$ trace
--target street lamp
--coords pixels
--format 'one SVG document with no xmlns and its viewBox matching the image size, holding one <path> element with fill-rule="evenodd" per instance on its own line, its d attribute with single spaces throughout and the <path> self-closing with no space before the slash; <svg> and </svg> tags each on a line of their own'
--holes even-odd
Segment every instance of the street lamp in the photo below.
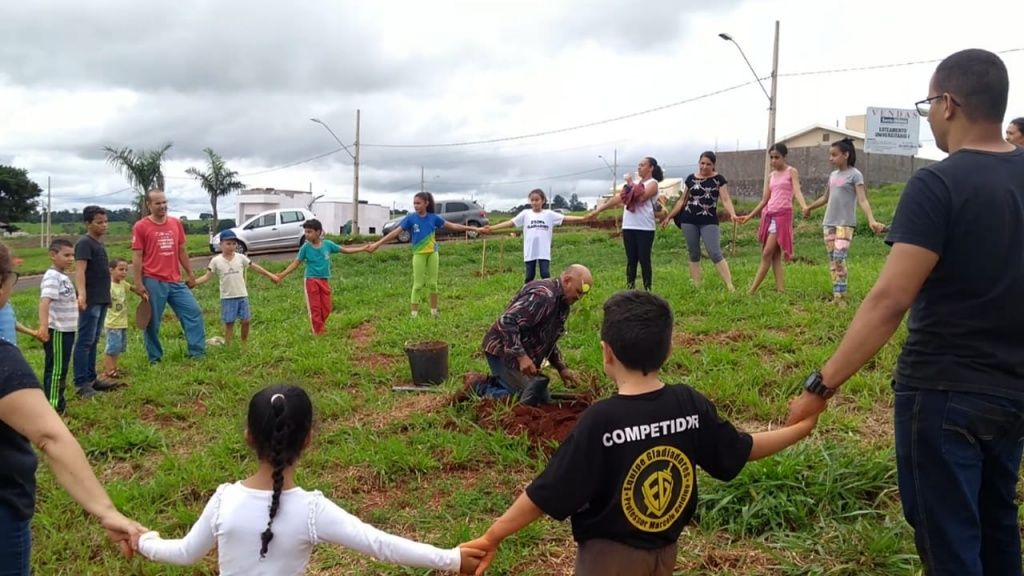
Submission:
<svg viewBox="0 0 1024 576">
<path fill-rule="evenodd" d="M 335 140 L 345 151 L 352 159 L 354 163 L 353 203 L 352 229 L 355 234 L 359 234 L 359 176 L 360 154 L 360 110 L 357 110 L 356 119 L 356 138 L 353 146 L 355 151 L 354 155 L 349 149 L 337 136 L 331 128 L 324 122 L 317 118 L 309 118 L 313 122 L 319 124 L 324 127 Z"/>
<path fill-rule="evenodd" d="M 758 84 L 769 101 L 769 119 L 767 145 L 769 149 L 775 144 L 775 135 L 777 100 L 778 51 L 779 47 L 779 21 L 775 21 L 775 28 L 773 54 L 773 61 L 771 75 L 771 87 L 770 94 L 765 88 L 761 80 L 740 46 L 732 36 L 726 33 L 719 33 L 718 36 L 724 40 L 730 42 L 736 46 L 744 60 L 757 80 Z M 769 166 L 768 157 L 766 153 L 764 178 L 767 182 Z"/>
<path fill-rule="evenodd" d="M 598 156 L 610 170 L 612 179 L 611 185 L 611 189 L 614 194 L 617 182 L 617 149 L 613 149 L 613 159 L 614 167 L 608 164 L 607 160 L 601 155 Z"/>
</svg>

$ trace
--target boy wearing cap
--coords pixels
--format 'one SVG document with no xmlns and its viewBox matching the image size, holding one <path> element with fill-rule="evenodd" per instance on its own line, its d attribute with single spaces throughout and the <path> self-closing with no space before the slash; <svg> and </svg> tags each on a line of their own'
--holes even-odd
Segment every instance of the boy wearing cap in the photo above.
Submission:
<svg viewBox="0 0 1024 576">
<path fill-rule="evenodd" d="M 239 320 L 241 324 L 240 334 L 243 345 L 247 343 L 251 318 L 251 314 L 245 277 L 245 269 L 250 268 L 265 276 L 276 284 L 281 282 L 279 277 L 251 261 L 246 255 L 236 252 L 237 244 L 237 236 L 231 229 L 221 232 L 219 242 L 221 253 L 210 260 L 206 273 L 196 279 L 196 286 L 208 282 L 214 273 L 219 277 L 221 304 L 221 319 L 225 326 L 225 344 L 229 345 L 233 341 L 234 323 Z"/>
</svg>

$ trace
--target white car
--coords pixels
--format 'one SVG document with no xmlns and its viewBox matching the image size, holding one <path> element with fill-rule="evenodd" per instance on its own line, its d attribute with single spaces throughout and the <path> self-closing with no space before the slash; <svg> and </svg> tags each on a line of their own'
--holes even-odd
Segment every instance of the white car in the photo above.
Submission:
<svg viewBox="0 0 1024 576">
<path fill-rule="evenodd" d="M 251 218 L 241 225 L 231 229 L 237 235 L 238 251 L 243 253 L 261 251 L 298 249 L 304 241 L 303 223 L 307 220 L 315 218 L 311 211 L 304 209 L 289 208 L 273 210 L 261 213 Z M 212 253 L 220 253 L 220 232 L 210 239 L 210 249 Z"/>
</svg>

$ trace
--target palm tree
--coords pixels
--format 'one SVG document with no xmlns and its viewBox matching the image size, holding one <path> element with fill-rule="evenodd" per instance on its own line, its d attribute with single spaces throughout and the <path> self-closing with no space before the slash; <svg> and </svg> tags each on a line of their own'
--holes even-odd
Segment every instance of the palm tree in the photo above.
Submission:
<svg viewBox="0 0 1024 576">
<path fill-rule="evenodd" d="M 136 192 L 136 202 L 140 217 L 147 214 L 145 195 L 148 190 L 156 188 L 164 189 L 164 176 L 162 170 L 163 155 L 172 147 L 172 143 L 167 143 L 161 149 L 136 152 L 127 146 L 117 149 L 107 146 L 103 148 L 107 153 L 107 162 L 118 169 Z"/>
<path fill-rule="evenodd" d="M 237 179 L 238 175 L 237 171 L 229 170 L 221 157 L 210 148 L 204 148 L 204 152 L 207 156 L 207 168 L 205 172 L 193 167 L 187 169 L 186 173 L 194 177 L 209 196 L 213 215 L 210 231 L 211 235 L 216 233 L 218 228 L 218 219 L 217 199 L 233 192 L 244 189 L 244 184 Z"/>
</svg>

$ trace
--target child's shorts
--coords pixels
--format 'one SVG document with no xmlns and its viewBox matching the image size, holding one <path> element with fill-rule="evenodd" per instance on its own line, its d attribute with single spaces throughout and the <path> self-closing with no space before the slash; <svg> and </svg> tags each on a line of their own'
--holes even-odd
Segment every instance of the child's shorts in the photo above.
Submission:
<svg viewBox="0 0 1024 576">
<path fill-rule="evenodd" d="M 127 343 L 127 329 L 122 329 L 108 328 L 106 331 L 106 341 L 105 354 L 112 356 L 118 356 L 126 351 Z"/>
<path fill-rule="evenodd" d="M 221 316 L 223 324 L 231 324 L 239 320 L 247 322 L 251 320 L 251 314 L 248 297 L 240 297 L 238 298 L 227 298 L 221 300 Z"/>
</svg>

